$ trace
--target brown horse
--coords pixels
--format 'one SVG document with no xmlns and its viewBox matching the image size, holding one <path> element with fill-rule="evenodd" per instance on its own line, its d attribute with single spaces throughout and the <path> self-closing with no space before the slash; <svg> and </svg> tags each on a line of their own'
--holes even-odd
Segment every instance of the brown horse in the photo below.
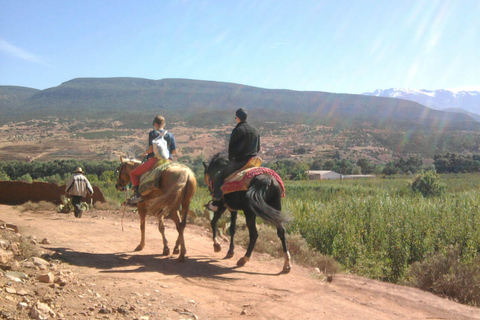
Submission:
<svg viewBox="0 0 480 320">
<path fill-rule="evenodd" d="M 168 242 L 165 236 L 165 230 L 163 222 L 165 216 L 169 215 L 174 222 L 177 230 L 179 234 L 176 243 L 174 250 L 174 254 L 180 253 L 178 260 L 184 262 L 186 251 L 184 236 L 184 232 L 190 203 L 195 193 L 197 182 L 194 173 L 187 167 L 180 165 L 171 165 L 162 173 L 160 183 L 160 188 L 152 191 L 147 195 L 143 196 L 144 201 L 137 204 L 138 211 L 140 218 L 141 240 L 140 244 L 136 247 L 135 251 L 139 251 L 143 249 L 145 245 L 145 224 L 147 214 L 156 216 L 159 220 L 158 229 L 162 235 L 164 247 L 163 255 L 170 255 L 170 250 L 168 247 Z M 136 161 L 126 160 L 120 157 L 121 164 L 118 170 L 119 176 L 116 185 L 116 189 L 123 192 L 130 183 L 130 172 L 142 163 Z"/>
</svg>

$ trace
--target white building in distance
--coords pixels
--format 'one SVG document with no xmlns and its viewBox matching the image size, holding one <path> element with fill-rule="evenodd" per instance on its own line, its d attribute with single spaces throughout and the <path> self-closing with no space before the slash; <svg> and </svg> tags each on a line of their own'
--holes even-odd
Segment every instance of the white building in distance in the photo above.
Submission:
<svg viewBox="0 0 480 320">
<path fill-rule="evenodd" d="M 333 171 L 323 170 L 310 170 L 306 172 L 309 180 L 322 180 L 343 179 L 350 179 L 369 178 L 375 178 L 375 175 L 343 175 L 339 173 Z"/>
</svg>

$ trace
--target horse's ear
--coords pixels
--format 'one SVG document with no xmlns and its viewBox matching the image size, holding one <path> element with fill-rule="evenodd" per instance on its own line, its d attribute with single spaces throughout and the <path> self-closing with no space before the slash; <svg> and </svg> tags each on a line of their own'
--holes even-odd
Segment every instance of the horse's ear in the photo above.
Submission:
<svg viewBox="0 0 480 320">
<path fill-rule="evenodd" d="M 208 163 L 207 162 L 203 162 L 204 169 L 206 170 L 208 167 Z"/>
</svg>

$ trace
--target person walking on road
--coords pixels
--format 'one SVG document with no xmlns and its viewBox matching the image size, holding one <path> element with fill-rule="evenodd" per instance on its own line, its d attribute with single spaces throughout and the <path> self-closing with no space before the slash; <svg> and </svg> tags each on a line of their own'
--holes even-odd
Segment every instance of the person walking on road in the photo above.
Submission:
<svg viewBox="0 0 480 320">
<path fill-rule="evenodd" d="M 76 218 L 82 218 L 83 211 L 80 205 L 82 198 L 85 198 L 88 194 L 93 196 L 94 191 L 89 181 L 83 174 L 85 173 L 81 167 L 77 167 L 73 174 L 69 180 L 66 186 L 66 192 L 71 198 L 72 203 L 74 207 L 74 213 Z"/>
</svg>

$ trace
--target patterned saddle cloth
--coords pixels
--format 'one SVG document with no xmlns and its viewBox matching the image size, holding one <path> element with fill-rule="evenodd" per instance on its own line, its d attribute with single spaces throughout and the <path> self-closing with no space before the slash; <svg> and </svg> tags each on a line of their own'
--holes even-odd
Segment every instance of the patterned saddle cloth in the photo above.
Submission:
<svg viewBox="0 0 480 320">
<path fill-rule="evenodd" d="M 226 194 L 239 191 L 247 191 L 249 186 L 252 179 L 259 175 L 265 174 L 271 176 L 276 179 L 281 187 L 282 191 L 281 197 L 285 197 L 285 188 L 282 180 L 278 174 L 274 170 L 267 168 L 258 166 L 261 164 L 261 159 L 258 157 L 254 157 L 249 163 L 239 170 L 235 172 L 226 178 L 221 188 L 223 194 Z"/>
<path fill-rule="evenodd" d="M 146 195 L 152 191 L 159 188 L 162 174 L 169 166 L 174 165 L 181 165 L 178 163 L 173 163 L 168 160 L 162 159 L 157 161 L 157 162 L 152 169 L 146 172 L 140 176 L 139 193 L 143 195 Z"/>
</svg>

